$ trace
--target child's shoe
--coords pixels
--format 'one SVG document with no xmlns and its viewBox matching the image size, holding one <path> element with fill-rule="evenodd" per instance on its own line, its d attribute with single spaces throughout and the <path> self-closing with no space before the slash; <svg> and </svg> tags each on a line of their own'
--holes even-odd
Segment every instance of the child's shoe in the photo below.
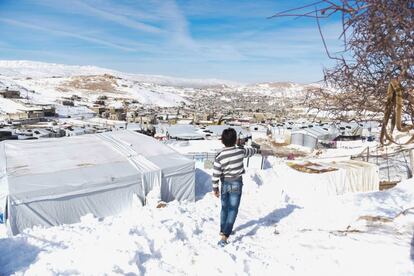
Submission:
<svg viewBox="0 0 414 276">
<path fill-rule="evenodd" d="M 226 240 L 222 239 L 218 242 L 218 246 L 223 247 L 225 247 L 228 243 Z"/>
</svg>

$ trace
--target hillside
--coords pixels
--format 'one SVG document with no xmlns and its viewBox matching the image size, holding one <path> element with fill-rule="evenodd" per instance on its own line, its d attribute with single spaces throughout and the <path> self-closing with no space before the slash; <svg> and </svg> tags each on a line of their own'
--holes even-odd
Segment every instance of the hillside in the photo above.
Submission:
<svg viewBox="0 0 414 276">
<path fill-rule="evenodd" d="M 60 105 L 62 101 L 75 95 L 81 98 L 78 104 L 92 106 L 99 96 L 105 96 L 112 101 L 132 100 L 140 104 L 164 107 L 170 107 L 179 105 L 183 102 L 192 102 L 192 98 L 196 93 L 210 97 L 216 92 L 225 93 L 238 93 L 245 97 L 250 98 L 252 93 L 259 96 L 282 97 L 294 98 L 303 96 L 303 92 L 307 86 L 289 82 L 246 84 L 238 84 L 233 82 L 210 79 L 187 79 L 153 75 L 133 74 L 92 66 L 80 66 L 24 61 L 8 61 L 2 60 L 0 64 L 0 91 L 7 87 L 12 90 L 19 90 L 22 98 L 33 104 L 47 104 Z M 17 112 L 20 105 L 18 100 L 3 99 L 0 113 L 11 112 Z"/>
<path fill-rule="evenodd" d="M 132 99 L 144 104 L 163 106 L 174 106 L 185 100 L 180 95 L 180 89 L 159 84 L 155 82 L 156 78 L 147 78 L 136 75 L 129 75 L 107 69 L 89 66 L 72 66 L 23 61 L 0 61 L 0 88 L 9 87 L 9 89 L 15 89 L 27 92 L 21 96 L 29 99 L 32 103 L 53 104 L 57 104 L 59 100 L 66 97 L 70 97 L 75 94 L 83 98 L 86 104 L 91 104 L 98 97 L 104 95 L 108 97 L 126 99 Z M 154 82 L 147 82 L 150 80 Z"/>
</svg>

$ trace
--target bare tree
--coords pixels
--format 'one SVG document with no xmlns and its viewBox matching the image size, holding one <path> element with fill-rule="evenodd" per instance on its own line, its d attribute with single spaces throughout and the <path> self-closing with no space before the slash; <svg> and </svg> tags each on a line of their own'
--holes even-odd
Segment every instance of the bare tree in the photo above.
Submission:
<svg viewBox="0 0 414 276">
<path fill-rule="evenodd" d="M 387 99 L 387 90 L 391 80 L 398 82 L 402 91 L 401 96 L 402 115 L 408 115 L 402 118 L 409 118 L 413 122 L 411 103 L 413 103 L 414 65 L 414 7 L 413 0 L 322 0 L 317 2 L 275 14 L 272 18 L 289 16 L 298 17 L 311 17 L 315 18 L 327 55 L 336 61 L 334 68 L 324 69 L 324 78 L 327 85 L 332 90 L 320 89 L 310 89 L 308 97 L 309 107 L 328 112 L 336 118 L 343 120 L 378 118 L 378 115 L 383 116 L 386 109 Z M 343 40 L 344 50 L 339 54 L 332 54 L 329 50 L 321 29 L 320 20 L 335 14 L 340 14 L 342 21 L 342 31 L 338 38 Z M 409 123 L 403 120 L 402 125 Z"/>
</svg>

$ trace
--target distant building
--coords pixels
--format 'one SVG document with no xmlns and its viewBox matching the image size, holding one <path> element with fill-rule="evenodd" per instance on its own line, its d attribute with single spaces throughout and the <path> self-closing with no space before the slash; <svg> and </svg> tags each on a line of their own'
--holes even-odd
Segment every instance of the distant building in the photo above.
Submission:
<svg viewBox="0 0 414 276">
<path fill-rule="evenodd" d="M 91 110 L 100 116 L 102 116 L 102 114 L 108 109 L 104 106 L 94 106 L 90 108 Z"/>
<path fill-rule="evenodd" d="M 70 99 L 64 99 L 60 101 L 61 104 L 65 106 L 74 106 L 74 102 Z"/>
<path fill-rule="evenodd" d="M 10 90 L 7 88 L 4 90 L 0 90 L 0 96 L 4 98 L 20 98 L 21 96 L 20 97 L 20 92 L 17 90 Z"/>
<path fill-rule="evenodd" d="M 110 120 L 125 121 L 126 119 L 126 113 L 124 108 L 110 108 L 110 109 L 103 113 L 102 116 Z"/>
<path fill-rule="evenodd" d="M 18 112 L 12 113 L 8 113 L 3 116 L 4 118 L 5 119 L 13 121 L 21 121 L 19 122 L 28 121 L 32 122 L 34 121 L 38 121 L 45 117 L 51 117 L 56 116 L 56 111 L 55 107 L 48 105 L 41 105 L 37 106 L 30 106 L 26 107 L 23 109 L 18 110 Z"/>
</svg>

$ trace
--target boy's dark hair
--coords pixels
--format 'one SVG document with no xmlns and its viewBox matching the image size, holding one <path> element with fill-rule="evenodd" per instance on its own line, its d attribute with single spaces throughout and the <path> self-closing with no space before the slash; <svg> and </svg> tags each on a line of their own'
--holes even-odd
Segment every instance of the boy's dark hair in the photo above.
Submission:
<svg viewBox="0 0 414 276">
<path fill-rule="evenodd" d="M 235 146 L 237 139 L 237 135 L 236 131 L 232 128 L 228 128 L 223 130 L 221 138 L 222 142 L 226 147 L 230 147 Z"/>
</svg>

